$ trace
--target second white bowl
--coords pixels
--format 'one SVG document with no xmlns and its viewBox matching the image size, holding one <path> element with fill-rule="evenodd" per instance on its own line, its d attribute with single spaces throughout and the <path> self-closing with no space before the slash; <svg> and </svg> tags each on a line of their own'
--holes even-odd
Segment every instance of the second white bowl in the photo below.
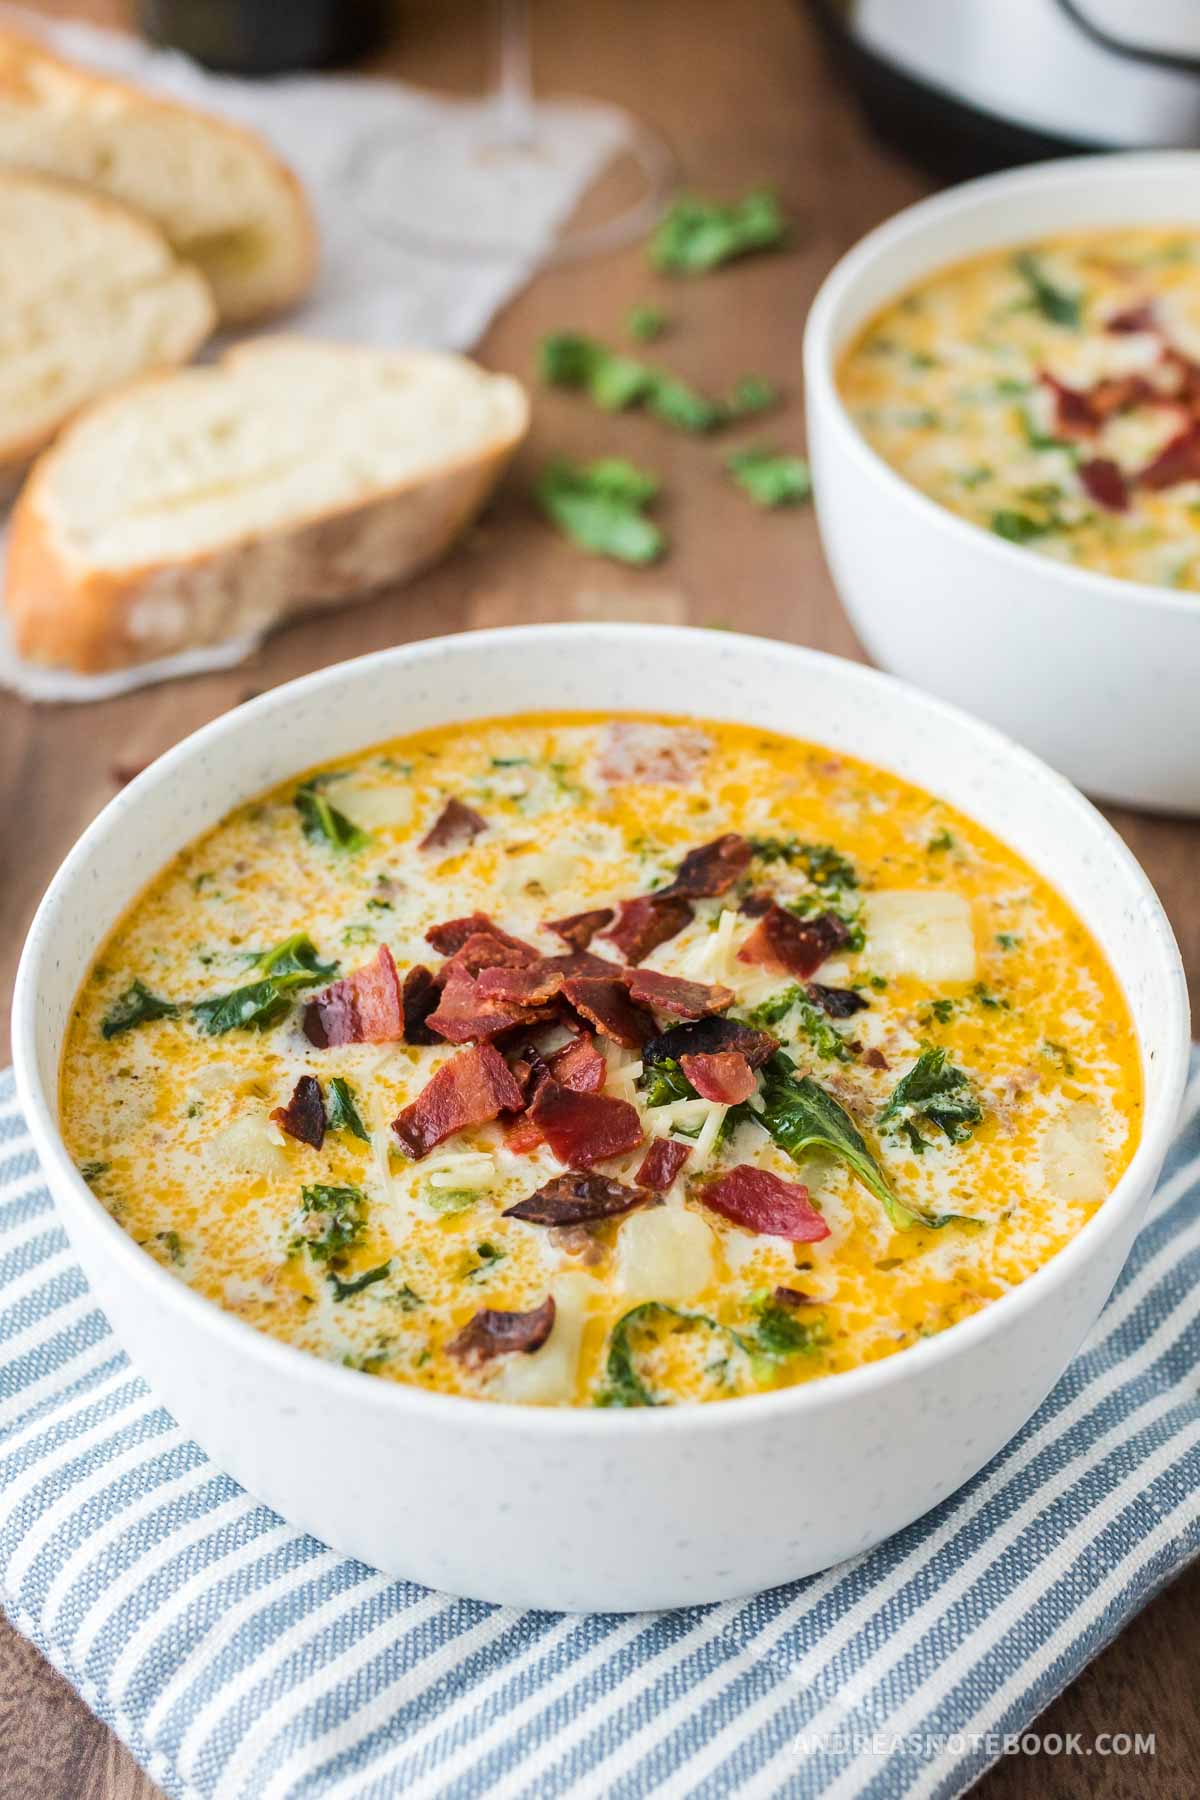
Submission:
<svg viewBox="0 0 1200 1800">
<path fill-rule="evenodd" d="M 1094 796 L 1159 810 L 1200 813 L 1200 593 L 1176 592 L 1067 566 L 994 536 L 932 501 L 893 470 L 863 438 L 836 392 L 837 357 L 874 313 L 913 283 L 964 257 L 1066 231 L 1117 225 L 1200 224 L 1200 153 L 1085 157 L 985 178 L 909 208 L 862 240 L 830 273 L 809 313 L 804 351 L 809 443 L 821 537 L 841 598 L 866 648 L 883 667 L 979 714 L 1023 742 Z"/>
</svg>

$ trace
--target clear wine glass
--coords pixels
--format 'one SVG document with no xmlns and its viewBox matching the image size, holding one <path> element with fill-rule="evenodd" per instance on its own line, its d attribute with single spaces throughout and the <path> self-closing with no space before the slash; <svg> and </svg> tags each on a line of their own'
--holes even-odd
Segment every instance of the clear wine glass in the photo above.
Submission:
<svg viewBox="0 0 1200 1800">
<path fill-rule="evenodd" d="M 362 216 L 378 234 L 406 247 L 448 259 L 537 259 L 542 263 L 573 260 L 615 248 L 645 233 L 659 215 L 672 183 L 674 164 L 668 147 L 651 129 L 619 107 L 584 99 L 554 100 L 535 98 L 532 81 L 528 0 L 493 0 L 498 48 L 494 88 L 479 101 L 448 102 L 425 124 L 384 128 L 355 143 L 347 167 L 348 185 Z M 588 222 L 561 221 L 546 244 L 544 178 L 548 165 L 565 178 L 596 143 L 609 150 L 608 163 L 624 160 L 634 171 L 638 191 Z"/>
</svg>

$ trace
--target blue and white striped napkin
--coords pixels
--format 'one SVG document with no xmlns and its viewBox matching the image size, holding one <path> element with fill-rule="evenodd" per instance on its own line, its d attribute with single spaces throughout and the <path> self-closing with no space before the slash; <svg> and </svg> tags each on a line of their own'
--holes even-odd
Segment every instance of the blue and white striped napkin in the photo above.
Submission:
<svg viewBox="0 0 1200 1800">
<path fill-rule="evenodd" d="M 1144 1603 L 1200 1549 L 1200 1053 L 1178 1137 L 1130 1263 L 1088 1343 L 1033 1420 L 984 1471 L 933 1512 L 874 1551 L 821 1575 L 744 1600 L 659 1614 L 573 1616 L 495 1608 L 386 1578 L 295 1531 L 215 1469 L 154 1400 L 115 1342 L 70 1251 L 17 1110 L 11 1075 L 0 1075 L 0 1602 L 170 1796 L 296 1800 L 301 1796 L 618 1796 L 788 1795 L 949 1800 L 969 1786 Z"/>
</svg>

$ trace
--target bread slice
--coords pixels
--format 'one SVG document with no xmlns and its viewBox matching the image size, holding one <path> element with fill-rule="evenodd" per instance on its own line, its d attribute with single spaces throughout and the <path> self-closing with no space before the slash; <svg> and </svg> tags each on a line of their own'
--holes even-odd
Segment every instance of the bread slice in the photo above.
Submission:
<svg viewBox="0 0 1200 1800">
<path fill-rule="evenodd" d="M 266 316 L 294 302 L 311 286 L 316 264 L 316 233 L 308 203 L 296 178 L 253 132 L 58 59 L 32 40 L 0 29 L 0 167 L 22 168 L 92 186 L 154 219 L 182 257 L 199 264 L 211 284 L 223 323 L 243 323 Z"/>
<path fill-rule="evenodd" d="M 450 354 L 387 352 L 268 336 L 237 347 L 217 364 L 141 380 L 84 413 L 35 465 L 13 511 L 4 595 L 16 648 L 31 661 L 89 672 L 109 670 L 264 628 L 315 605 L 351 600 L 380 585 L 402 581 L 439 556 L 484 502 L 528 425 L 528 402 L 520 384 Z"/>
<path fill-rule="evenodd" d="M 84 405 L 141 373 L 186 362 L 215 326 L 215 308 L 206 279 L 192 266 L 178 261 L 156 226 L 115 202 L 39 178 L 0 171 L 0 473 L 18 470 Z"/>
</svg>

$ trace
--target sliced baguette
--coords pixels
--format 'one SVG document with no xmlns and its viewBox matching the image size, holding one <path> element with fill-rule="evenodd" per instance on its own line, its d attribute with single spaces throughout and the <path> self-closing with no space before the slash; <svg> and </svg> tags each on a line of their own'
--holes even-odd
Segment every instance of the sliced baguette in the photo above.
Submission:
<svg viewBox="0 0 1200 1800">
<path fill-rule="evenodd" d="M 195 267 L 179 262 L 155 225 L 113 201 L 37 177 L 0 171 L 0 472 L 19 470 L 83 406 L 141 373 L 184 363 L 211 332 L 217 314 L 207 282 Z"/>
<path fill-rule="evenodd" d="M 297 300 L 311 285 L 316 265 L 316 233 L 308 203 L 296 178 L 256 134 L 238 126 L 58 59 L 32 40 L 0 29 L 0 166 L 26 169 L 91 186 L 153 218 L 181 256 L 198 264 L 210 281 L 223 323 L 243 323 L 274 313 Z"/>
<path fill-rule="evenodd" d="M 228 353 L 220 363 L 139 381 L 81 416 L 35 465 L 13 512 L 4 596 L 17 649 L 31 661 L 89 672 L 109 670 L 268 627 L 308 607 L 355 599 L 375 587 L 404 580 L 439 556 L 484 502 L 528 425 L 528 403 L 520 383 L 449 354 L 384 352 L 279 337 L 254 340 Z"/>
</svg>

